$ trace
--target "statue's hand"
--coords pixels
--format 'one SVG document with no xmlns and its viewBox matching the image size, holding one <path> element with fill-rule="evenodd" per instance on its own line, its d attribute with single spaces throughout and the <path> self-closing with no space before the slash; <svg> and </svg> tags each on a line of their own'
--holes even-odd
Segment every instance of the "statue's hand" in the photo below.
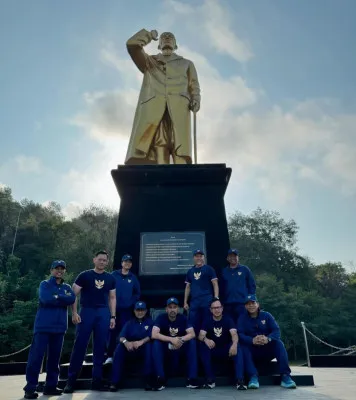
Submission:
<svg viewBox="0 0 356 400">
<path fill-rule="evenodd" d="M 200 103 L 196 100 L 192 100 L 189 107 L 191 111 L 196 112 L 198 112 L 200 108 Z"/>
<path fill-rule="evenodd" d="M 158 34 L 157 30 L 151 30 L 151 33 L 150 31 L 152 39 L 156 41 L 158 40 Z"/>
</svg>

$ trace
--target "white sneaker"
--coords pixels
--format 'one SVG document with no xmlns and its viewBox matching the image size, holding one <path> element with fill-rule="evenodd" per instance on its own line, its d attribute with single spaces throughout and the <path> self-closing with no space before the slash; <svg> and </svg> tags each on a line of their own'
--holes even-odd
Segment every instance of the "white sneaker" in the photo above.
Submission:
<svg viewBox="0 0 356 400">
<path fill-rule="evenodd" d="M 113 359 L 114 358 L 110 357 L 109 358 L 108 357 L 104 363 L 104 365 L 112 364 L 113 363 Z"/>
</svg>

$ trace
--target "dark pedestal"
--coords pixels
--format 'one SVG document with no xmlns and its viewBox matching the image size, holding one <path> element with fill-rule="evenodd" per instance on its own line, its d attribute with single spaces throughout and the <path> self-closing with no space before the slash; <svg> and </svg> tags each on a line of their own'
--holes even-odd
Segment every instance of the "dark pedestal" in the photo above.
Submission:
<svg viewBox="0 0 356 400">
<path fill-rule="evenodd" d="M 226 263 L 226 256 L 229 245 L 229 240 L 224 200 L 224 196 L 232 170 L 224 164 L 207 164 L 205 165 L 168 165 L 146 166 L 119 166 L 117 170 L 112 170 L 112 176 L 121 199 L 117 233 L 117 239 L 114 260 L 114 268 L 120 268 L 122 254 L 128 253 L 133 256 L 133 272 L 139 275 L 140 245 L 140 233 L 145 232 L 205 232 L 207 255 L 207 263 L 215 268 L 218 274 Z M 162 307 L 166 298 L 174 295 L 183 301 L 185 274 L 181 275 L 171 275 L 139 276 L 142 289 L 142 299 L 147 301 L 150 307 Z"/>
</svg>

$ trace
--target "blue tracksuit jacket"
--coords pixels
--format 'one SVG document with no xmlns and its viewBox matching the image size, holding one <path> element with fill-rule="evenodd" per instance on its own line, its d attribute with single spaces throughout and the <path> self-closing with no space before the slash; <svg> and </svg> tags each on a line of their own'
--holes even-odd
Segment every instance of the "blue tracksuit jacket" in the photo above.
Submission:
<svg viewBox="0 0 356 400">
<path fill-rule="evenodd" d="M 130 272 L 126 275 L 122 275 L 121 270 L 116 270 L 111 273 L 115 277 L 116 285 L 116 294 L 117 306 L 116 304 L 117 309 L 124 308 L 130 308 L 139 300 L 140 296 L 140 286 L 139 282 L 137 278 L 134 274 Z"/>
<path fill-rule="evenodd" d="M 258 335 L 264 335 L 274 340 L 280 340 L 280 329 L 277 323 L 274 318 L 270 313 L 260 310 L 256 318 L 252 318 L 248 313 L 241 315 L 238 320 L 238 324 L 237 328 L 239 337 L 242 343 L 247 344 L 251 344 L 254 337 Z"/>
<path fill-rule="evenodd" d="M 65 333 L 68 327 L 68 316 L 67 307 L 73 304 L 75 300 L 75 295 L 70 286 L 62 281 L 63 282 L 57 285 L 55 277 L 48 279 L 41 282 L 39 288 L 39 307 L 36 316 L 34 326 L 34 333 L 42 332 L 49 333 Z"/>
<path fill-rule="evenodd" d="M 247 266 L 239 264 L 236 268 L 225 267 L 222 272 L 222 281 L 221 285 L 222 297 L 224 304 L 230 304 L 237 303 L 244 304 L 245 300 L 248 295 L 256 293 L 256 285 L 255 280 L 251 271 Z"/>
</svg>

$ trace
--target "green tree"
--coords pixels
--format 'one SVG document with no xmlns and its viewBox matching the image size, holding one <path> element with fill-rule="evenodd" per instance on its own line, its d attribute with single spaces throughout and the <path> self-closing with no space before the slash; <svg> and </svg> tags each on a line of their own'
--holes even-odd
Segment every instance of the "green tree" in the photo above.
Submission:
<svg viewBox="0 0 356 400">
<path fill-rule="evenodd" d="M 319 285 L 322 294 L 331 298 L 335 299 L 341 296 L 347 287 L 349 282 L 349 278 L 347 273 L 344 267 L 339 263 L 333 263 L 329 262 L 329 263 L 318 265 L 315 268 L 316 273 L 315 275 Z"/>
</svg>

